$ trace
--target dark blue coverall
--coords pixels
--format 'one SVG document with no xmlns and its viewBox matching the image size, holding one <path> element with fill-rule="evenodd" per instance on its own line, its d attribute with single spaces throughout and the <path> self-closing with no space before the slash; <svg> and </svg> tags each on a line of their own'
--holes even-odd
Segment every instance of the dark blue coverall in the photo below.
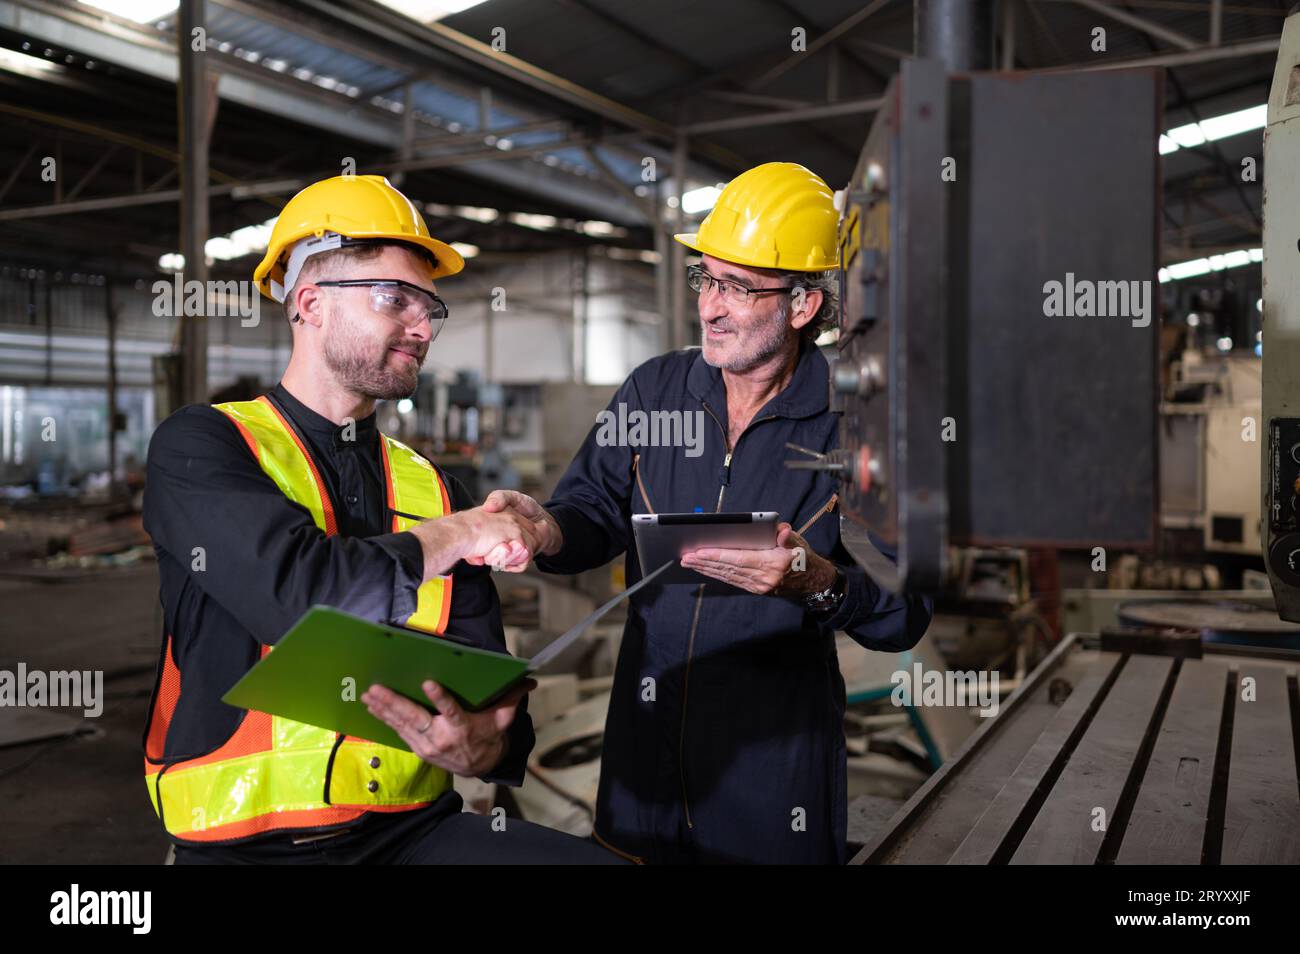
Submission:
<svg viewBox="0 0 1300 954">
<path fill-rule="evenodd" d="M 607 717 L 595 826 L 597 837 L 616 850 L 654 863 L 733 862 L 844 863 L 847 851 L 846 751 L 842 723 L 845 693 L 833 636 L 841 630 L 868 649 L 896 652 L 914 647 L 930 623 L 929 601 L 892 596 L 873 584 L 840 543 L 838 511 L 825 509 L 837 491 L 836 479 L 824 471 L 786 469 L 787 442 L 823 452 L 838 446 L 838 416 L 828 409 L 828 363 L 816 348 L 804 343 L 790 384 L 761 408 L 732 448 L 727 445 L 727 397 L 721 371 L 708 365 L 697 348 L 670 353 L 641 364 L 620 387 L 608 409 L 703 412 L 703 452 L 693 458 L 680 446 L 602 446 L 594 426 L 546 506 L 564 531 L 563 550 L 536 563 L 546 572 L 573 573 L 596 567 L 625 552 L 627 585 L 642 577 L 631 527 L 631 515 L 651 512 L 776 511 L 797 530 L 812 519 L 803 535 L 812 549 L 846 570 L 847 593 L 837 612 L 823 619 L 788 598 L 746 594 L 720 584 L 651 585 L 631 599 Z"/>
</svg>

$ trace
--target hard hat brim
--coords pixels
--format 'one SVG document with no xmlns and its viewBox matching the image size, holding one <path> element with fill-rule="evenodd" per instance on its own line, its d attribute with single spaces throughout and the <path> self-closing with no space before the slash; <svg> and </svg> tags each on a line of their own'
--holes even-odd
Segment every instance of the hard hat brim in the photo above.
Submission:
<svg viewBox="0 0 1300 954">
<path fill-rule="evenodd" d="M 703 251 L 698 246 L 698 233 L 677 233 L 672 237 L 678 242 L 690 248 L 695 251 Z"/>
<path fill-rule="evenodd" d="M 787 271 L 814 272 L 824 271 L 838 267 L 839 261 L 794 263 L 778 263 L 773 255 L 770 260 L 760 261 L 751 257 L 739 256 L 732 250 L 713 247 L 700 241 L 698 233 L 678 233 L 673 235 L 674 240 L 699 253 L 710 255 L 721 260 L 748 267 L 781 269 Z"/>
</svg>

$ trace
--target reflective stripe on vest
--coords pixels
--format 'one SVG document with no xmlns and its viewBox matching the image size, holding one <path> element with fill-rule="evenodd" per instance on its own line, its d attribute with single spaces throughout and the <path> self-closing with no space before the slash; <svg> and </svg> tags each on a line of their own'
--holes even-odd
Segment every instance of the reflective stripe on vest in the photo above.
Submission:
<svg viewBox="0 0 1300 954">
<path fill-rule="evenodd" d="M 276 830 L 325 827 L 351 821 L 366 811 L 402 811 L 428 804 L 452 788 L 451 774 L 405 751 L 248 709 L 233 735 L 213 753 L 175 763 L 162 762 L 167 729 L 181 693 L 181 673 L 174 660 L 169 633 L 146 736 L 145 775 L 151 799 L 168 832 L 180 840 L 200 842 L 232 841 Z M 338 532 L 329 496 L 306 447 L 272 404 L 264 396 L 255 401 L 214 405 L 234 422 L 261 467 L 288 498 L 309 510 L 317 526 L 329 536 Z M 432 464 L 401 443 L 381 434 L 386 499 L 395 532 L 451 512 L 446 489 Z M 432 579 L 417 590 L 417 610 L 404 621 L 407 625 L 440 634 L 446 627 L 452 583 L 450 577 Z"/>
</svg>

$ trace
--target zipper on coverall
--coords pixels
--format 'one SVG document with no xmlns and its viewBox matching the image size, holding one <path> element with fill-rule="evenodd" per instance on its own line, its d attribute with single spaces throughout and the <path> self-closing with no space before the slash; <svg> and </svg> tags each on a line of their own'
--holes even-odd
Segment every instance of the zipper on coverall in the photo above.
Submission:
<svg viewBox="0 0 1300 954">
<path fill-rule="evenodd" d="M 679 733 L 679 773 L 685 817 L 688 828 L 693 828 L 690 811 L 684 764 L 684 741 L 689 693 L 689 679 L 693 657 L 693 650 L 704 591 L 706 584 L 700 583 L 698 589 L 692 624 L 689 636 L 687 656 L 684 678 L 681 721 Z M 720 487 L 714 513 L 720 512 L 730 477 L 731 467 L 735 451 L 730 443 L 728 431 L 707 403 L 701 402 L 704 408 L 718 425 L 723 435 L 726 448 L 723 466 L 720 472 Z M 753 426 L 761 422 L 774 419 L 776 414 L 763 418 L 752 420 L 737 439 L 736 447 Z"/>
</svg>

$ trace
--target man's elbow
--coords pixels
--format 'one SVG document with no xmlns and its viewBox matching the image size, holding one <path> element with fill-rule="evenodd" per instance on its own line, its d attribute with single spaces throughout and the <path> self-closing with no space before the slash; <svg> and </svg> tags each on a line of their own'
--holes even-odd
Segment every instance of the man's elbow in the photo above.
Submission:
<svg viewBox="0 0 1300 954">
<path fill-rule="evenodd" d="M 862 626 L 850 630 L 849 634 L 858 642 L 869 649 L 887 652 L 901 652 L 909 650 L 916 646 L 927 631 L 933 616 L 933 603 L 928 597 L 910 596 L 903 601 L 904 605 L 885 613 L 873 617 Z"/>
</svg>

